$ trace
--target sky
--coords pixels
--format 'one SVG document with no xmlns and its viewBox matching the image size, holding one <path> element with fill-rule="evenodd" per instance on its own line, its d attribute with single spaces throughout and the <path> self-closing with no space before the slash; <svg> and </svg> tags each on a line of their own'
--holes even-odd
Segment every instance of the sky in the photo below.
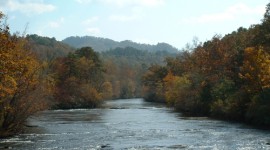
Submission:
<svg viewBox="0 0 270 150">
<path fill-rule="evenodd" d="M 113 39 L 116 41 L 131 40 L 139 43 L 156 44 L 161 42 L 165 42 L 181 50 L 188 43 L 192 43 L 192 40 L 195 38 L 202 42 L 209 40 L 215 35 L 218 34 L 223 36 L 236 30 L 240 27 L 248 28 L 253 24 L 257 24 L 261 23 L 266 6 L 270 1 L 268 0 L 0 0 L 0 9 L 7 17 L 7 22 L 10 26 L 11 32 L 16 32 L 30 34 L 37 34 L 41 36 L 54 37 L 60 41 L 70 36 L 93 36 Z"/>
</svg>

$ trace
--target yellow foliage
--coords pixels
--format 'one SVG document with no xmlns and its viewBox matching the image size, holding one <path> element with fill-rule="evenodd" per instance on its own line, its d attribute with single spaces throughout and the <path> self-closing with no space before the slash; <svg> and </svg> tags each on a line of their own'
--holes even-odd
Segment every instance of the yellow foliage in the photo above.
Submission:
<svg viewBox="0 0 270 150">
<path fill-rule="evenodd" d="M 247 89 L 252 92 L 257 92 L 265 89 L 266 88 L 270 88 L 270 55 L 261 47 L 258 49 L 257 49 L 253 47 L 248 47 L 250 48 L 246 48 L 244 52 L 244 60 L 243 65 L 241 68 L 241 72 L 239 75 L 239 77 L 249 83 Z"/>
<path fill-rule="evenodd" d="M 182 77 L 172 75 L 172 74 L 170 71 L 167 76 L 164 79 L 166 92 L 165 93 L 166 100 L 169 105 L 174 106 L 177 101 L 181 101 L 183 97 L 183 92 L 184 94 L 189 87 L 190 87 L 191 83 L 187 76 L 180 76 Z"/>
<path fill-rule="evenodd" d="M 102 92 L 102 98 L 105 99 L 111 99 L 113 94 L 113 90 L 111 82 L 104 82 L 102 86 L 103 91 Z"/>
<path fill-rule="evenodd" d="M 40 84 L 40 64 L 33 53 L 26 49 L 26 42 L 23 38 L 16 35 L 11 36 L 9 32 L 9 28 L 4 24 L 0 24 L 0 133 L 1 135 L 1 130 L 8 130 L 13 128 L 18 125 L 22 124 L 25 119 L 34 112 L 41 109 L 43 102 L 39 101 L 42 99 L 42 95 L 44 95 L 42 88 L 44 88 Z M 0 11 L 0 23 L 3 16 Z"/>
</svg>

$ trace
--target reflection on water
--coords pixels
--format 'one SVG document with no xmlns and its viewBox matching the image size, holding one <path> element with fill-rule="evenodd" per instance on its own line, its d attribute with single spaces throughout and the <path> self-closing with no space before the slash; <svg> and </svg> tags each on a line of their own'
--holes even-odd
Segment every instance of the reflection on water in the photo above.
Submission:
<svg viewBox="0 0 270 150">
<path fill-rule="evenodd" d="M 29 149 L 107 149 L 105 150 L 114 149 L 270 149 L 270 132 L 250 128 L 241 124 L 235 124 L 203 118 L 193 117 L 186 118 L 161 105 L 154 104 L 145 102 L 140 99 L 131 99 L 127 100 L 107 101 L 102 109 L 97 109 L 63 110 L 45 111 L 34 116 L 29 119 L 29 123 L 32 127 L 27 129 L 26 133 L 10 138 L 0 140 L 0 148 Z"/>
</svg>

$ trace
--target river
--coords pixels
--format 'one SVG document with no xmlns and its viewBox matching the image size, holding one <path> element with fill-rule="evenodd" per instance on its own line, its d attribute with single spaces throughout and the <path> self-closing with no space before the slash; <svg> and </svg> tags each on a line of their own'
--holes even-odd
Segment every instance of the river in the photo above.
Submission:
<svg viewBox="0 0 270 150">
<path fill-rule="evenodd" d="M 165 149 L 221 149 L 231 150 L 236 149 L 242 150 L 251 149 L 270 149 L 270 131 L 255 129 L 239 123 L 231 123 L 223 121 L 218 121 L 203 117 L 185 117 L 162 105 L 145 102 L 141 99 L 129 99 L 123 100 L 108 101 L 104 104 L 104 108 L 96 109 L 60 110 L 51 110 L 42 112 L 35 115 L 28 119 L 28 123 L 31 127 L 24 133 L 7 139 L 0 139 L 0 149 L 45 150 L 71 149 L 78 150 L 98 149 L 102 150 L 121 149 L 125 150 L 150 149 L 162 150 Z"/>
</svg>

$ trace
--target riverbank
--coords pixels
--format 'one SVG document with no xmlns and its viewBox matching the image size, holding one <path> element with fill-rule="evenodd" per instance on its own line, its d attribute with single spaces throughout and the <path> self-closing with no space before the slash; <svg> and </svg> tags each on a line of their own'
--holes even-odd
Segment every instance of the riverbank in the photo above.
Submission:
<svg viewBox="0 0 270 150">
<path fill-rule="evenodd" d="M 251 127 L 263 130 L 270 130 L 270 126 L 268 125 L 263 125 L 249 121 L 250 120 L 245 120 L 245 117 L 243 116 L 232 118 L 234 117 L 227 116 L 217 115 L 209 113 L 201 113 L 201 112 L 194 109 L 195 110 L 191 110 L 187 111 L 187 109 L 183 109 L 183 107 L 180 107 L 168 106 L 168 103 L 167 105 L 165 100 L 163 100 L 159 99 L 159 101 L 155 101 L 150 99 L 148 99 L 144 101 L 146 101 L 151 103 L 162 104 L 171 108 L 174 109 L 175 112 L 180 113 L 184 116 L 187 117 L 207 117 L 215 120 L 219 120 L 234 123 L 243 123 Z"/>
</svg>

